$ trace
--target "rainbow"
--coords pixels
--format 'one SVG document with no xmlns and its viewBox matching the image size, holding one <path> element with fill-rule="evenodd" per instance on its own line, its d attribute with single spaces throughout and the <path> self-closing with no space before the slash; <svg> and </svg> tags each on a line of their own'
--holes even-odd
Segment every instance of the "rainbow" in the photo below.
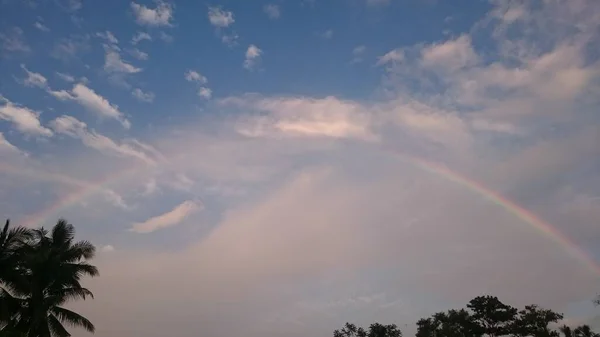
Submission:
<svg viewBox="0 0 600 337">
<path fill-rule="evenodd" d="M 550 224 L 545 222 L 533 213 L 478 182 L 449 169 L 443 165 L 386 148 L 380 149 L 408 163 L 425 171 L 461 186 L 482 197 L 492 203 L 497 205 L 563 248 L 570 256 L 578 261 L 592 272 L 596 276 L 600 277 L 600 266 L 574 242 Z M 105 176 L 94 183 L 85 182 L 61 175 L 16 169 L 4 164 L 0 164 L 0 171 L 29 176 L 44 180 L 56 181 L 77 187 L 74 191 L 63 198 L 58 200 L 39 212 L 26 218 L 23 225 L 28 226 L 40 225 L 51 217 L 59 217 L 59 212 L 64 210 L 96 193 L 108 190 L 107 186 L 135 173 L 139 173 L 141 168 L 137 166 L 132 166 L 120 171 Z"/>
<path fill-rule="evenodd" d="M 573 258 L 578 261 L 591 271 L 596 276 L 600 277 L 600 265 L 574 242 L 553 226 L 545 222 L 533 213 L 478 182 L 461 175 L 443 165 L 405 154 L 401 154 L 390 150 L 390 152 L 402 160 L 423 170 L 464 187 L 476 194 L 499 206 L 536 230 L 560 246 Z"/>
<path fill-rule="evenodd" d="M 20 221 L 20 225 L 31 227 L 43 225 L 45 221 L 52 217 L 60 218 L 60 212 L 70 207 L 99 192 L 110 192 L 110 188 L 106 187 L 129 175 L 139 171 L 138 167 L 134 166 L 106 175 L 100 179 L 93 183 L 82 181 L 63 175 L 55 173 L 51 173 L 35 170 L 18 168 L 2 163 L 0 165 L 0 172 L 6 172 L 12 174 L 19 175 L 45 181 L 57 182 L 74 187 L 73 191 L 62 198 L 57 200 L 37 213 L 31 215 Z"/>
</svg>

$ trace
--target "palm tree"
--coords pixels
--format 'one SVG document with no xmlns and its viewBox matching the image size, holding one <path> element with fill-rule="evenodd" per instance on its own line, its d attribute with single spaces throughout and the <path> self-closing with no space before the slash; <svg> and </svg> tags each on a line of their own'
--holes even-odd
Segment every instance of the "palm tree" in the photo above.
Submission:
<svg viewBox="0 0 600 337">
<path fill-rule="evenodd" d="M 59 220 L 50 233 L 42 228 L 33 231 L 32 239 L 22 248 L 22 266 L 20 270 L 22 277 L 18 282 L 11 282 L 5 285 L 7 289 L 0 289 L 0 301 L 6 307 L 11 308 L 12 318 L 7 326 L 23 333 L 29 337 L 66 337 L 70 336 L 63 323 L 77 327 L 81 327 L 90 332 L 96 331 L 94 325 L 86 318 L 61 306 L 70 300 L 84 299 L 88 296 L 93 298 L 93 294 L 87 289 L 81 286 L 80 281 L 83 276 L 98 276 L 98 271 L 96 267 L 86 262 L 95 256 L 95 247 L 88 241 L 74 242 L 74 227 L 64 220 Z"/>
<path fill-rule="evenodd" d="M 596 333 L 591 330 L 590 326 L 586 325 L 583 325 L 578 327 L 573 331 L 575 337 L 599 337 L 600 335 Z"/>
<path fill-rule="evenodd" d="M 5 286 L 9 286 L 16 283 L 22 282 L 23 280 L 19 271 L 21 267 L 23 248 L 32 237 L 32 231 L 24 227 L 20 227 L 10 228 L 10 220 L 6 220 L 5 224 L 0 233 L 0 285 Z M 3 328 L 12 318 L 12 314 L 15 308 L 10 308 L 3 300 L 0 304 L 0 328 Z M 5 291 L 1 286 L 0 293 Z M 2 329 L 3 334 L 6 329 Z"/>
</svg>

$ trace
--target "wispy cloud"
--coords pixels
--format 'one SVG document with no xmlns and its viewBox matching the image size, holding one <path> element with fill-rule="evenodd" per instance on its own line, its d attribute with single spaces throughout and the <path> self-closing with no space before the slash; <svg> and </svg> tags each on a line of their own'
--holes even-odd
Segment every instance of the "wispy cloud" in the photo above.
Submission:
<svg viewBox="0 0 600 337">
<path fill-rule="evenodd" d="M 51 127 L 56 133 L 66 135 L 80 140 L 86 146 L 94 149 L 106 154 L 121 157 L 127 157 L 136 159 L 148 164 L 152 165 L 156 163 L 152 156 L 134 142 L 129 142 L 117 143 L 108 137 L 88 129 L 87 124 L 71 116 L 63 115 L 50 122 Z"/>
<path fill-rule="evenodd" d="M 24 52 L 29 52 L 32 50 L 29 46 L 25 41 L 23 31 L 20 27 L 12 27 L 4 32 L 0 32 L 0 41 L 2 50 L 7 53 Z"/>
<path fill-rule="evenodd" d="M 42 23 L 38 21 L 36 23 L 35 21 L 34 27 L 43 32 L 49 32 L 50 30 L 49 28 Z"/>
<path fill-rule="evenodd" d="M 132 91 L 132 96 L 136 98 L 138 100 L 142 102 L 150 103 L 154 101 L 155 96 L 154 93 L 150 92 L 145 92 L 140 89 L 141 88 L 137 88 Z"/>
<path fill-rule="evenodd" d="M 150 233 L 162 229 L 178 225 L 190 215 L 202 209 L 202 204 L 197 201 L 187 200 L 177 206 L 171 210 L 167 212 L 148 219 L 143 222 L 133 224 L 133 225 L 130 231 L 140 233 Z"/>
<path fill-rule="evenodd" d="M 275 4 L 268 4 L 263 7 L 263 11 L 265 12 L 270 19 L 279 19 L 281 15 L 281 13 L 280 6 L 279 6 Z"/>
<path fill-rule="evenodd" d="M 152 41 L 152 38 L 148 33 L 144 32 L 137 32 L 136 35 L 133 36 L 131 42 L 134 45 L 136 45 L 142 41 L 146 40 L 148 41 Z"/>
<path fill-rule="evenodd" d="M 99 116 L 118 120 L 124 128 L 129 129 L 131 124 L 124 116 L 122 112 L 119 111 L 118 106 L 112 104 L 105 98 L 101 96 L 84 84 L 78 83 L 71 90 L 72 99 L 90 111 L 95 113 Z"/>
<path fill-rule="evenodd" d="M 12 123 L 16 130 L 22 133 L 29 135 L 48 137 L 53 135 L 51 130 L 41 125 L 40 118 L 39 120 L 40 113 L 21 105 L 14 103 L 2 96 L 0 96 L 0 119 L 8 121 Z"/>
</svg>

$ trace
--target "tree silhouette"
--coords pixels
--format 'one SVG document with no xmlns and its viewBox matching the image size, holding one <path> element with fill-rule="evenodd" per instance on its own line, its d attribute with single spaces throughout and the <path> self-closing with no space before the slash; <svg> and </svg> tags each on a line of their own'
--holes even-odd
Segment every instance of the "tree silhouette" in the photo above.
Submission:
<svg viewBox="0 0 600 337">
<path fill-rule="evenodd" d="M 74 227 L 64 220 L 59 220 L 50 232 L 42 228 L 31 231 L 29 237 L 25 236 L 24 243 L 19 245 L 16 254 L 20 260 L 13 271 L 18 277 L 7 279 L 2 279 L 2 288 L 0 288 L 0 307 L 5 308 L 9 315 L 2 317 L 3 328 L 13 331 L 18 331 L 29 337 L 66 337 L 70 336 L 63 323 L 83 328 L 90 332 L 94 332 L 94 325 L 84 317 L 61 306 L 70 300 L 85 299 L 94 295 L 80 284 L 81 278 L 85 276 L 98 276 L 98 271 L 96 267 L 87 263 L 95 255 L 95 248 L 90 242 L 84 241 L 74 242 Z"/>
<path fill-rule="evenodd" d="M 402 337 L 402 333 L 395 324 L 388 325 L 384 325 L 379 323 L 372 323 L 367 331 L 363 328 L 350 323 L 346 323 L 342 329 L 334 331 L 334 337 Z"/>
<path fill-rule="evenodd" d="M 552 311 L 553 310 L 542 309 L 535 305 L 529 305 L 523 310 L 519 311 L 518 316 L 515 320 L 512 329 L 513 335 L 522 337 L 531 336 L 538 336 L 542 337 L 549 336 L 559 336 L 558 332 L 554 331 L 550 328 L 550 324 L 555 323 L 563 319 L 563 315 Z"/>
<path fill-rule="evenodd" d="M 466 306 L 473 312 L 472 318 L 481 329 L 481 333 L 492 337 L 505 335 L 509 333 L 511 326 L 515 319 L 518 311 L 517 309 L 501 302 L 497 297 L 491 296 L 478 296 L 471 300 Z"/>
</svg>

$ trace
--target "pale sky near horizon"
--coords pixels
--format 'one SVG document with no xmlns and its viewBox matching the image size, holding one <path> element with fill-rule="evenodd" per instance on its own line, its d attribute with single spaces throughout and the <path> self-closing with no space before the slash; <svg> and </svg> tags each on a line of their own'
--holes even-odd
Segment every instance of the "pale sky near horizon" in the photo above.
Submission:
<svg viewBox="0 0 600 337">
<path fill-rule="evenodd" d="M 17 224 L 49 226 L 63 216 L 77 227 L 77 237 L 97 244 L 100 277 L 86 282 L 97 298 L 72 305 L 96 324 L 98 337 L 205 336 L 328 336 L 347 321 L 367 325 L 374 321 L 397 324 L 409 335 L 417 319 L 441 310 L 464 306 L 469 299 L 488 292 L 515 306 L 536 303 L 566 313 L 572 322 L 592 322 L 599 312 L 590 301 L 600 290 L 600 273 L 569 252 L 576 250 L 597 266 L 600 260 L 600 2 L 595 0 L 454 0 L 370 0 L 172 1 L 0 0 L 0 214 Z M 558 243 L 501 202 L 487 198 L 494 192 L 550 225 L 563 241 Z M 434 166 L 453 172 L 445 175 Z"/>
</svg>

